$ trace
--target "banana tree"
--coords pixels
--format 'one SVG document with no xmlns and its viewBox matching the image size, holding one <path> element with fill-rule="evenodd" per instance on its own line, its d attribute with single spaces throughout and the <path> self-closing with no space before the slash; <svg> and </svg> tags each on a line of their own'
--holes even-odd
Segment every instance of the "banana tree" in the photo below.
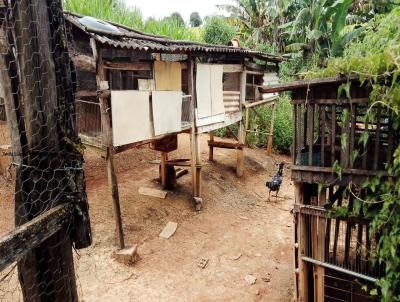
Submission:
<svg viewBox="0 0 400 302">
<path fill-rule="evenodd" d="M 283 43 L 281 37 L 281 30 L 278 26 L 288 21 L 287 20 L 285 13 L 292 4 L 292 1 L 288 0 L 233 0 L 234 3 L 230 5 L 217 5 L 217 7 L 229 13 L 231 19 L 235 25 L 239 26 L 242 37 L 249 45 L 254 46 L 267 43 L 275 46 L 279 50 L 283 48 Z"/>
<path fill-rule="evenodd" d="M 346 19 L 349 10 L 352 4 L 352 0 L 338 0 L 334 1 L 324 0 L 304 0 L 300 3 L 301 7 L 298 13 L 297 17 L 293 20 L 281 26 L 289 36 L 289 39 L 292 43 L 287 46 L 288 51 L 294 51 L 303 50 L 305 54 L 309 52 L 314 53 L 317 51 L 324 55 L 329 55 L 331 49 L 338 49 L 338 45 L 342 45 L 343 39 L 347 40 L 350 36 L 344 37 L 342 31 L 346 24 Z"/>
</svg>

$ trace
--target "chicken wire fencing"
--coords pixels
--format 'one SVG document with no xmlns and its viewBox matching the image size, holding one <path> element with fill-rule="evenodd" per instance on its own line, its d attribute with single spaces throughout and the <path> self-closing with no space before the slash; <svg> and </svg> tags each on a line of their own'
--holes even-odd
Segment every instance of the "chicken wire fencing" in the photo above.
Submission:
<svg viewBox="0 0 400 302">
<path fill-rule="evenodd" d="M 69 56 L 62 6 L 62 0 L 1 0 L 0 5 L 0 156 L 1 209 L 0 232 L 0 301 L 78 301 L 78 296 L 74 268 L 73 250 L 88 247 L 91 243 L 91 237 L 84 177 L 82 145 L 77 135 L 74 96 L 74 68 Z"/>
</svg>

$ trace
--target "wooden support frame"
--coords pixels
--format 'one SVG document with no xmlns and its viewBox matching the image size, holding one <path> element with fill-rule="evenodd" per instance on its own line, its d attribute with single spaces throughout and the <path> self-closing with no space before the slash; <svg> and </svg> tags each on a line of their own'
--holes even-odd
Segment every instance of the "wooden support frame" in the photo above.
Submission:
<svg viewBox="0 0 400 302">
<path fill-rule="evenodd" d="M 214 161 L 214 147 L 212 143 L 214 142 L 214 131 L 210 131 L 209 136 L 209 160 L 210 162 Z M 211 141 L 211 145 L 210 143 Z"/>
<path fill-rule="evenodd" d="M 297 229 L 297 238 L 298 240 L 297 245 L 298 249 L 297 253 L 298 261 L 298 301 L 303 302 L 308 302 L 308 266 L 306 262 L 301 258 L 307 254 L 308 242 L 308 227 L 305 215 L 299 215 L 297 221 L 298 222 Z M 295 201 L 296 205 L 300 205 L 304 204 L 303 195 L 303 183 L 295 183 Z"/>
<path fill-rule="evenodd" d="M 273 103 L 272 104 L 272 112 L 270 128 L 268 136 L 267 153 L 268 156 L 270 156 L 272 155 L 273 143 L 273 135 L 275 118 L 276 106 L 275 102 Z"/>
<path fill-rule="evenodd" d="M 313 234 L 316 234 L 316 246 L 315 255 L 314 259 L 317 259 L 322 262 L 325 262 L 325 257 L 326 221 L 326 217 L 313 217 L 314 220 L 316 220 L 316 229 L 313 230 Z M 325 292 L 324 288 L 325 286 L 324 282 L 325 274 L 325 268 L 318 265 L 314 265 L 314 297 L 316 302 L 323 302 L 324 300 Z M 323 207 L 326 202 L 326 188 L 323 188 L 319 194 L 318 199 L 318 206 Z"/>
<path fill-rule="evenodd" d="M 26 223 L 18 227 L 13 231 L 1 238 L 0 243 L 0 272 L 8 266 L 15 262 L 23 258 L 23 256 L 52 236 L 67 226 L 71 222 L 74 206 L 72 203 L 67 203 L 55 207 L 49 210 Z"/>
<path fill-rule="evenodd" d="M 112 196 L 115 222 L 116 222 L 116 230 L 118 235 L 119 249 L 125 249 L 125 244 L 121 212 L 117 177 L 114 165 L 114 151 L 112 143 L 112 129 L 109 104 L 108 103 L 108 98 L 103 97 L 101 92 L 104 90 L 108 90 L 108 85 L 105 81 L 105 70 L 102 58 L 102 52 L 101 48 L 98 48 L 95 40 L 92 37 L 90 41 L 94 59 L 96 63 L 96 78 L 99 96 L 99 100 L 101 111 L 102 139 L 103 145 L 106 145 L 107 154 L 106 158 L 107 162 L 107 169 L 108 181 Z"/>
<path fill-rule="evenodd" d="M 254 109 L 257 107 L 264 106 L 271 106 L 272 108 L 272 112 L 270 124 L 270 128 L 267 135 L 268 135 L 267 144 L 267 155 L 270 156 L 272 155 L 273 147 L 273 136 L 275 119 L 276 111 L 276 97 L 275 97 L 268 100 L 265 100 L 253 103 L 247 103 L 244 105 L 245 111 L 245 115 L 244 142 L 247 146 L 248 141 L 247 140 L 247 133 L 252 132 L 250 129 L 250 111 L 252 111 L 261 118 L 261 117 L 258 112 Z"/>
</svg>

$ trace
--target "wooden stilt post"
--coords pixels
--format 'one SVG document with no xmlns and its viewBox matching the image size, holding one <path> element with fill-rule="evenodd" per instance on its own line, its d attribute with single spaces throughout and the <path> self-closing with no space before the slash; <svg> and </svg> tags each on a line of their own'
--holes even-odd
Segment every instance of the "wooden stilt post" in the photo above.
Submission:
<svg viewBox="0 0 400 302">
<path fill-rule="evenodd" d="M 244 172 L 244 145 L 242 148 L 238 148 L 237 153 L 237 166 L 236 173 L 237 177 L 242 177 Z M 244 144 L 244 132 L 243 121 L 241 121 L 239 122 L 238 133 L 239 144 Z"/>
<path fill-rule="evenodd" d="M 325 262 L 325 246 L 326 224 L 326 217 L 318 217 L 314 216 L 313 218 L 318 220 L 316 226 L 318 227 L 312 231 L 317 234 L 317 241 L 316 259 L 320 261 Z M 324 285 L 325 269 L 321 266 L 315 266 L 314 269 L 315 282 L 314 286 L 315 290 L 315 301 L 320 302 L 324 302 Z M 318 201 L 318 206 L 323 207 L 326 202 L 326 188 L 323 188 L 319 194 Z"/>
<path fill-rule="evenodd" d="M 108 179 L 109 185 L 111 189 L 113 202 L 114 216 L 116 225 L 117 233 L 118 231 L 119 247 L 120 249 L 124 249 L 125 247 L 123 228 L 121 214 L 119 195 L 117 177 L 115 172 L 112 147 L 107 147 L 107 165 Z"/>
<path fill-rule="evenodd" d="M 114 158 L 114 153 L 112 139 L 112 128 L 109 108 L 108 99 L 103 97 L 99 97 L 100 108 L 101 112 L 102 138 L 102 143 L 107 149 L 107 166 L 108 182 L 111 190 L 113 202 L 114 214 L 116 225 L 116 230 L 118 234 L 119 244 L 119 248 L 121 249 L 125 248 L 124 236 L 123 229 L 120 205 L 120 203 L 117 176 L 115 172 L 113 156 Z M 106 81 L 104 66 L 102 60 L 102 50 L 97 48 L 96 42 L 92 37 L 91 44 L 94 58 L 97 66 L 96 70 L 97 74 L 96 78 L 97 84 L 97 88 L 99 92 L 105 89 L 108 89 L 108 85 Z"/>
<path fill-rule="evenodd" d="M 236 173 L 237 177 L 242 177 L 244 172 L 244 146 L 243 147 L 238 149 L 237 152 L 237 164 Z M 242 113 L 242 111 L 244 106 L 246 94 L 246 71 L 245 68 L 241 75 L 240 84 L 241 85 L 240 92 L 240 109 Z M 239 122 L 238 133 L 238 141 L 239 143 L 244 145 L 245 144 L 245 131 L 243 123 L 243 119 Z"/>
<path fill-rule="evenodd" d="M 166 167 L 166 163 L 168 159 L 168 153 L 164 152 L 161 152 L 160 171 L 161 169 L 160 178 L 161 178 L 160 180 L 163 187 L 165 190 L 167 182 L 166 181 L 167 176 Z"/>
<path fill-rule="evenodd" d="M 192 127 L 190 136 L 191 140 L 191 162 L 192 174 L 193 194 L 194 200 L 196 204 L 196 209 L 198 210 L 202 207 L 201 190 L 201 157 L 199 139 L 199 134 L 197 133 L 196 120 L 196 99 L 195 82 L 194 71 L 195 59 L 189 56 L 187 65 L 188 75 L 188 89 L 189 93 L 192 97 Z"/>
<path fill-rule="evenodd" d="M 249 129 L 250 129 L 250 108 L 245 107 L 245 121 L 244 138 L 244 142 L 247 147 L 248 142 L 247 138 Z"/>
<path fill-rule="evenodd" d="M 298 262 L 299 266 L 298 277 L 299 281 L 298 292 L 298 301 L 303 302 L 308 302 L 308 270 L 307 263 L 301 259 L 303 256 L 307 255 L 308 243 L 308 229 L 306 221 L 306 216 L 299 214 L 298 221 L 298 236 L 297 234 L 298 242 Z M 301 183 L 295 183 L 295 202 L 300 205 L 303 204 L 303 187 Z"/>
<path fill-rule="evenodd" d="M 209 160 L 211 163 L 214 159 L 214 155 L 213 151 L 214 149 L 212 144 L 210 145 L 209 143 Z M 214 131 L 210 131 L 209 136 L 209 138 L 210 142 L 214 142 Z"/>
<path fill-rule="evenodd" d="M 274 102 L 272 105 L 272 114 L 271 119 L 270 130 L 268 136 L 267 153 L 268 156 L 271 156 L 272 154 L 273 139 L 274 123 L 275 117 L 276 105 Z"/>
</svg>

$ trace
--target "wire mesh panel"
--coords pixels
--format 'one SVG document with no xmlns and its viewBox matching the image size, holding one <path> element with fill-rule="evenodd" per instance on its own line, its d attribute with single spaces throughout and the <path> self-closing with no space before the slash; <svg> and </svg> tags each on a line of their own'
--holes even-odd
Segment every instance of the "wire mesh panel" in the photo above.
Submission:
<svg viewBox="0 0 400 302">
<path fill-rule="evenodd" d="M 91 244 L 91 238 L 84 178 L 82 146 L 77 134 L 75 122 L 74 84 L 72 75 L 73 67 L 67 49 L 64 18 L 60 0 L 2 0 L 0 6 L 0 78 L 7 123 L 5 135 L 8 152 L 2 152 L 2 158 L 8 157 L 13 177 L 1 180 L 2 188 L 1 207 L 7 210 L 0 212 L 0 299 L 7 301 L 25 300 L 34 301 L 78 301 L 75 278 L 72 248 L 84 248 Z"/>
</svg>

